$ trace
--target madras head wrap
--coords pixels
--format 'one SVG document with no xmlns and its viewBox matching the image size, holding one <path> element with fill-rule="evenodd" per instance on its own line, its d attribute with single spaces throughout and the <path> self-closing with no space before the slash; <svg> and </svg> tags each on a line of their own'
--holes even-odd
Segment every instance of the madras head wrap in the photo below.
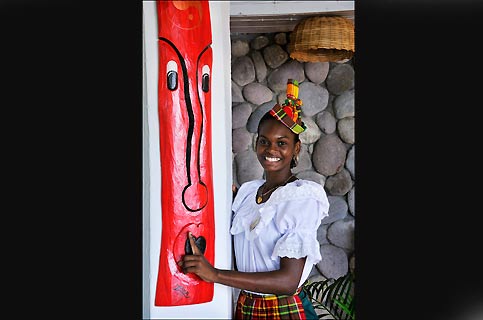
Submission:
<svg viewBox="0 0 483 320">
<path fill-rule="evenodd" d="M 296 134 L 299 134 L 305 131 L 307 127 L 301 119 L 299 114 L 301 111 L 301 107 L 303 104 L 301 99 L 298 99 L 299 85 L 298 81 L 292 79 L 288 79 L 287 84 L 286 94 L 287 98 L 283 104 L 281 105 L 277 103 L 273 108 L 269 111 L 271 115 L 280 121 L 292 131 Z"/>
</svg>

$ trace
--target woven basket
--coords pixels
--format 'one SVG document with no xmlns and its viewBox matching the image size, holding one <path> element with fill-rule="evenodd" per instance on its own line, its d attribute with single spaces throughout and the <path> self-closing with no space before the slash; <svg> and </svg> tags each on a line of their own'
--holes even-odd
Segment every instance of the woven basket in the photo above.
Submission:
<svg viewBox="0 0 483 320">
<path fill-rule="evenodd" d="M 290 40 L 288 45 L 288 49 L 291 58 L 304 62 L 317 62 L 338 61 L 352 58 L 355 52 L 354 31 L 354 23 L 349 19 L 338 16 L 323 16 L 319 17 L 314 17 L 303 20 L 298 23 L 290 35 Z"/>
</svg>

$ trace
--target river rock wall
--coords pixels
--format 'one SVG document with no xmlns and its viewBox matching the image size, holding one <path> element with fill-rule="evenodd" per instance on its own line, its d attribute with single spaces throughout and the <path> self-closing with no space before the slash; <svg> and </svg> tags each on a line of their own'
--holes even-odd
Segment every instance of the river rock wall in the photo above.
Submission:
<svg viewBox="0 0 483 320">
<path fill-rule="evenodd" d="M 336 62 L 301 62 L 290 58 L 287 48 L 289 33 L 280 33 L 267 34 L 231 34 L 231 47 L 232 129 L 233 183 L 238 187 L 246 181 L 263 178 L 263 169 L 256 158 L 255 145 L 257 126 L 260 119 L 275 103 L 282 103 L 285 99 L 287 78 L 292 78 L 299 81 L 299 97 L 303 102 L 301 116 L 308 129 L 300 135 L 302 145 L 298 165 L 292 171 L 300 178 L 314 181 L 324 186 L 330 205 L 329 216 L 323 219 L 318 230 L 318 237 L 322 259 L 313 270 L 310 277 L 315 281 L 321 278 L 337 278 L 346 274 L 349 269 L 355 267 L 354 237 L 355 221 L 355 170 L 354 161 L 355 151 L 354 58 Z"/>
</svg>

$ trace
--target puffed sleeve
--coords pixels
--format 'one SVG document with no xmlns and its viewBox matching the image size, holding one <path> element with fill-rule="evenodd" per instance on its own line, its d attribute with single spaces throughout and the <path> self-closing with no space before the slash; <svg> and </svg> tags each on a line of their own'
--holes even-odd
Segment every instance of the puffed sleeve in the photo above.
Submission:
<svg viewBox="0 0 483 320">
<path fill-rule="evenodd" d="M 279 257 L 300 258 L 307 257 L 306 263 L 311 264 L 315 264 L 321 260 L 320 249 L 320 245 L 317 239 L 317 230 L 320 225 L 323 218 L 328 215 L 328 202 L 325 198 L 321 199 L 310 198 L 306 199 L 296 199 L 277 204 L 277 213 L 274 218 L 275 224 L 282 236 L 276 243 L 271 258 L 276 259 Z"/>
</svg>

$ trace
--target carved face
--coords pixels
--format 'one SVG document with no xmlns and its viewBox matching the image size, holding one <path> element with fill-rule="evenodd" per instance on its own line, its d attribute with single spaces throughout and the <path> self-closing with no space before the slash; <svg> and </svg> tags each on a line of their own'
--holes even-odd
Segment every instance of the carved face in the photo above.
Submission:
<svg viewBox="0 0 483 320">
<path fill-rule="evenodd" d="M 176 263 L 186 254 L 186 242 L 188 231 L 196 235 L 196 243 L 210 263 L 214 264 L 214 212 L 211 153 L 211 80 L 213 52 L 211 47 L 212 39 L 209 6 L 208 1 L 157 1 L 157 11 L 159 55 L 158 74 L 158 114 L 161 176 L 162 224 L 162 234 L 155 302 L 155 306 L 171 306 L 201 303 L 211 301 L 213 297 L 213 283 L 203 282 L 193 273 L 184 274 Z"/>
<path fill-rule="evenodd" d="M 182 192 L 181 198 L 184 208 L 191 212 L 201 211 L 208 203 L 208 190 L 206 181 L 209 177 L 206 169 L 211 152 L 209 141 L 211 140 L 210 122 L 211 112 L 211 71 L 212 66 L 211 29 L 207 4 L 196 1 L 170 1 L 160 3 L 158 17 L 160 26 L 159 33 L 159 75 L 158 106 L 160 121 L 160 127 L 164 141 L 173 141 L 168 145 L 163 145 L 167 150 L 162 155 L 164 163 L 173 162 L 177 165 L 169 171 L 176 193 L 172 197 L 179 199 L 178 191 Z M 168 126 L 173 127 L 169 131 Z"/>
</svg>

